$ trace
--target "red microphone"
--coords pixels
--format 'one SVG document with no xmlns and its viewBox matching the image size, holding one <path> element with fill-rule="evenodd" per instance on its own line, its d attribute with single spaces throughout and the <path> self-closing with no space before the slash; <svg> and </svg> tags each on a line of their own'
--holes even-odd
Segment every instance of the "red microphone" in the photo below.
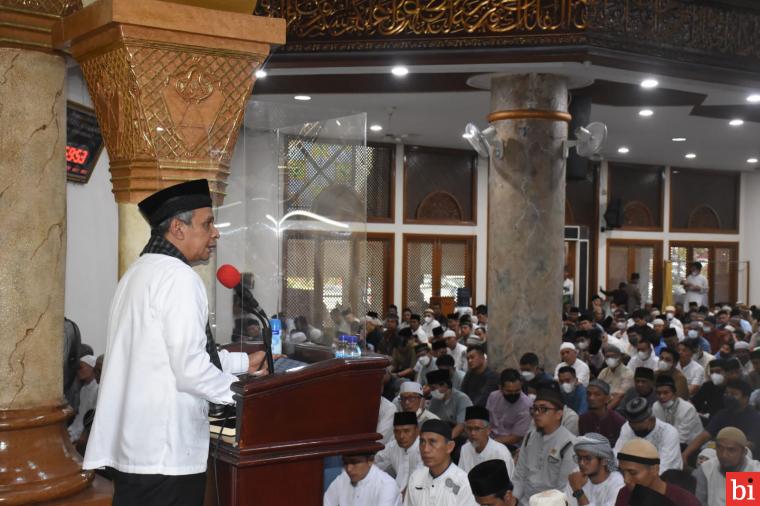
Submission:
<svg viewBox="0 0 760 506">
<path fill-rule="evenodd" d="M 229 264 L 224 264 L 218 268 L 216 276 L 219 282 L 224 286 L 230 289 L 233 289 L 241 283 L 241 274 L 237 268 Z"/>
</svg>

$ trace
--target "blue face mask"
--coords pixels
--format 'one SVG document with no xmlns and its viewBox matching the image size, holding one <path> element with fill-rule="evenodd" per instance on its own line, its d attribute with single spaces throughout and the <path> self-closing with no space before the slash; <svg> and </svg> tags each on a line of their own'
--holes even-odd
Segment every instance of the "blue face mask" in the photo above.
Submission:
<svg viewBox="0 0 760 506">
<path fill-rule="evenodd" d="M 698 331 L 693 329 L 688 331 L 688 337 L 690 338 L 694 338 L 698 337 Z"/>
</svg>

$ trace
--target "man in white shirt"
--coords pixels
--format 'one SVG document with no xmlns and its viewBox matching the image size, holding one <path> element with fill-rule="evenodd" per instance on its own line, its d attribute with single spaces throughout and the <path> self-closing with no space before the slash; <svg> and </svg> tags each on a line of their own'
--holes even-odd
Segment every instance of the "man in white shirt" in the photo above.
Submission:
<svg viewBox="0 0 760 506">
<path fill-rule="evenodd" d="M 422 327 L 421 322 L 420 316 L 417 314 L 412 314 L 409 320 L 410 327 L 414 335 L 420 343 L 427 344 L 429 340 L 428 335 Z"/>
<path fill-rule="evenodd" d="M 375 465 L 395 478 L 396 483 L 403 496 L 405 492 L 411 472 L 423 466 L 419 449 L 419 429 L 416 414 L 409 412 L 398 412 L 394 415 L 393 426 L 394 438 L 376 456 Z"/>
<path fill-rule="evenodd" d="M 383 436 L 381 440 L 382 444 L 387 445 L 393 438 L 393 426 L 394 417 L 397 411 L 396 405 L 381 395 L 380 398 L 380 403 L 378 421 L 376 431 Z"/>
<path fill-rule="evenodd" d="M 446 340 L 447 350 L 447 354 L 451 355 L 455 362 L 456 370 L 467 371 L 467 347 L 458 341 L 456 333 L 452 330 L 446 330 L 443 335 L 444 339 Z"/>
<path fill-rule="evenodd" d="M 707 279 L 701 274 L 702 266 L 700 262 L 694 262 L 691 266 L 690 273 L 685 280 L 681 282 L 686 292 L 684 298 L 684 307 L 688 307 L 692 302 L 696 303 L 698 307 L 707 306 L 708 302 L 707 296 L 709 287 Z"/>
<path fill-rule="evenodd" d="M 190 265 L 208 260 L 219 236 L 213 222 L 212 203 L 207 180 L 194 180 L 161 190 L 137 204 L 151 226 L 151 238 L 140 256 L 119 281 L 110 311 L 107 333 L 107 343 L 97 406 L 83 464 L 84 469 L 91 470 L 107 466 L 113 468 L 114 486 L 114 504 L 144 506 L 190 506 L 203 504 L 209 446 L 208 402 L 234 404 L 230 385 L 239 379 L 234 374 L 257 373 L 266 363 L 263 351 L 254 354 L 217 352 L 208 324 L 208 302 L 203 281 Z"/>
<path fill-rule="evenodd" d="M 474 467 L 468 474 L 468 478 L 475 499 L 478 504 L 484 506 L 517 506 L 517 500 L 512 496 L 513 485 L 507 471 L 507 468 L 503 460 L 496 459 L 483 462 Z"/>
<path fill-rule="evenodd" d="M 704 429 L 700 418 L 694 406 L 688 401 L 676 397 L 676 385 L 673 377 L 666 374 L 661 374 L 656 379 L 655 383 L 658 401 L 652 407 L 652 412 L 656 418 L 675 427 L 679 434 L 681 448 L 685 449 L 689 443 L 702 433 Z"/>
<path fill-rule="evenodd" d="M 404 411 L 414 413 L 418 419 L 418 423 L 421 424 L 430 419 L 439 419 L 439 417 L 426 409 L 422 386 L 416 382 L 403 382 L 400 389 L 399 399 L 400 411 Z"/>
<path fill-rule="evenodd" d="M 509 478 L 513 478 L 514 470 L 514 460 L 506 446 L 490 438 L 490 413 L 486 408 L 471 406 L 466 409 L 465 420 L 465 430 L 468 442 L 463 445 L 460 451 L 459 467 L 468 474 L 476 465 L 489 460 L 504 460 Z"/>
<path fill-rule="evenodd" d="M 630 359 L 627 366 L 631 371 L 635 371 L 639 367 L 645 367 L 653 370 L 657 370 L 658 358 L 654 353 L 653 344 L 648 337 L 641 336 L 636 346 L 637 353 Z"/>
<path fill-rule="evenodd" d="M 658 449 L 660 458 L 660 473 L 672 469 L 682 469 L 683 465 L 679 441 L 680 441 L 678 432 L 673 426 L 654 417 L 646 399 L 637 396 L 626 404 L 624 413 L 628 421 L 622 428 L 617 442 L 614 449 L 616 454 L 630 441 L 637 438 L 645 439 Z"/>
<path fill-rule="evenodd" d="M 735 427 L 726 427 L 716 434 L 716 456 L 699 465 L 694 473 L 697 482 L 695 495 L 704 506 L 726 506 L 726 472 L 760 472 L 760 462 L 751 459 L 748 453 L 749 442 L 743 432 Z"/>
<path fill-rule="evenodd" d="M 590 379 L 590 370 L 587 364 L 577 358 L 577 351 L 573 343 L 565 342 L 560 345 L 560 355 L 562 359 L 562 362 L 556 366 L 554 376 L 555 380 L 558 380 L 558 372 L 561 367 L 568 366 L 572 367 L 576 372 L 576 376 L 579 383 L 580 383 L 587 387 Z"/>
<path fill-rule="evenodd" d="M 79 404 L 77 413 L 72 423 L 68 428 L 70 440 L 75 444 L 80 437 L 84 429 L 84 418 L 88 411 L 95 409 L 98 395 L 98 385 L 95 374 L 96 358 L 92 355 L 85 355 L 80 358 L 77 376 L 81 384 L 79 395 Z"/>
<path fill-rule="evenodd" d="M 373 454 L 365 455 L 343 455 L 343 462 L 344 470 L 330 485 L 324 495 L 323 506 L 363 506 L 367 505 L 380 506 L 401 506 L 401 497 L 398 486 L 392 478 L 373 464 L 374 458 Z"/>
<path fill-rule="evenodd" d="M 568 483 L 565 489 L 568 506 L 584 506 L 588 505 L 603 506 L 614 506 L 619 491 L 624 485 L 623 477 L 617 470 L 617 465 L 614 453 L 607 438 L 601 434 L 590 432 L 576 439 L 574 446 L 575 458 L 580 470 L 568 475 Z"/>
<path fill-rule="evenodd" d="M 411 475 L 404 500 L 404 506 L 477 506 L 471 491 L 467 474 L 454 464 L 451 459 L 451 454 L 455 447 L 449 423 L 439 420 L 429 420 L 423 424 L 420 433 L 420 452 L 425 467 L 416 470 Z"/>
<path fill-rule="evenodd" d="M 679 362 L 676 368 L 682 372 L 686 378 L 689 390 L 690 397 L 695 395 L 705 380 L 705 373 L 704 368 L 692 359 L 697 350 L 700 346 L 699 340 L 690 338 L 679 343 Z"/>
<path fill-rule="evenodd" d="M 435 318 L 435 311 L 431 308 L 427 308 L 423 314 L 423 320 L 421 324 L 422 330 L 427 334 L 428 340 L 432 339 L 433 335 L 433 329 L 441 327 L 441 324 Z"/>
</svg>

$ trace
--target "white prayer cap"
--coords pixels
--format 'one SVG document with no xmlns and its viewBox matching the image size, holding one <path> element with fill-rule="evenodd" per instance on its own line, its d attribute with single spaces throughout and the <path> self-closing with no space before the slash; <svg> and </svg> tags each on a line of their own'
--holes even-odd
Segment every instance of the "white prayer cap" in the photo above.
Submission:
<svg viewBox="0 0 760 506">
<path fill-rule="evenodd" d="M 422 386 L 418 383 L 409 381 L 402 383 L 400 390 L 400 394 L 407 393 L 414 393 L 423 396 L 423 391 Z"/>
<path fill-rule="evenodd" d="M 95 368 L 96 362 L 96 357 L 93 355 L 85 355 L 81 357 L 80 358 L 80 362 L 83 362 L 93 368 Z"/>
<path fill-rule="evenodd" d="M 556 490 L 546 490 L 530 497 L 529 506 L 565 506 L 567 505 L 565 493 Z"/>
<path fill-rule="evenodd" d="M 724 331 L 725 330 L 729 332 L 735 332 L 735 328 L 733 326 L 729 325 L 728 325 L 724 327 Z"/>
<path fill-rule="evenodd" d="M 675 313 L 676 309 L 674 306 L 670 305 L 668 306 L 666 306 L 665 309 L 666 312 L 670 312 Z"/>
<path fill-rule="evenodd" d="M 560 347 L 560 352 L 566 350 L 571 350 L 575 351 L 576 349 L 573 343 L 565 342 L 563 342 Z"/>
<path fill-rule="evenodd" d="M 665 324 L 665 322 L 661 319 L 658 318 L 658 319 L 653 320 L 652 325 L 655 326 L 659 325 L 664 326 Z"/>
<path fill-rule="evenodd" d="M 443 337 L 445 338 L 452 337 L 456 337 L 456 333 L 452 330 L 447 330 L 443 333 Z"/>
<path fill-rule="evenodd" d="M 732 307 L 728 305 L 723 305 L 721 309 L 724 311 L 726 311 L 730 312 L 732 309 Z"/>
<path fill-rule="evenodd" d="M 750 347 L 749 343 L 745 341 L 737 341 L 734 346 L 735 351 L 736 350 L 748 350 Z"/>
</svg>

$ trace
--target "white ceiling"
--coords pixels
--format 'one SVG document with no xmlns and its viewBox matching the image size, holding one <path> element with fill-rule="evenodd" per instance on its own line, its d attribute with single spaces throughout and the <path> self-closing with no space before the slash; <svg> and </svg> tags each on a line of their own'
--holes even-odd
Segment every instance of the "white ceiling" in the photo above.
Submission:
<svg viewBox="0 0 760 506">
<path fill-rule="evenodd" d="M 645 119 L 638 115 L 639 108 L 593 105 L 591 119 L 608 124 L 609 136 L 604 152 L 606 159 L 707 169 L 754 170 L 756 165 L 745 162 L 750 157 L 760 158 L 760 124 L 748 122 L 737 128 L 729 126 L 727 120 L 689 116 L 692 107 L 653 107 L 654 115 Z M 460 136 L 466 123 L 473 122 L 482 127 L 486 126 L 490 99 L 488 90 L 454 93 L 318 94 L 302 106 L 367 113 L 368 125 L 379 124 L 385 129 L 379 133 L 367 132 L 368 140 L 392 142 L 394 137 L 401 137 L 405 143 L 444 147 L 468 148 L 468 143 Z M 442 66 L 410 67 L 410 72 L 496 72 L 555 71 L 577 77 L 635 83 L 650 75 L 582 64 L 535 64 L 525 67 L 483 65 L 466 67 Z M 655 76 L 664 88 L 707 94 L 704 105 L 746 105 L 746 96 L 756 90 L 706 82 Z M 352 68 L 291 69 L 271 71 L 273 75 L 302 74 L 306 88 L 309 74 L 386 73 L 388 68 Z M 293 95 L 257 95 L 254 88 L 254 100 L 284 104 L 294 104 Z M 621 155 L 616 151 L 622 145 L 630 148 L 628 155 Z M 672 137 L 687 137 L 686 143 L 672 143 Z M 697 158 L 690 160 L 683 158 L 687 152 L 697 153 Z M 392 108 L 394 112 L 389 125 L 388 113 Z"/>
</svg>

